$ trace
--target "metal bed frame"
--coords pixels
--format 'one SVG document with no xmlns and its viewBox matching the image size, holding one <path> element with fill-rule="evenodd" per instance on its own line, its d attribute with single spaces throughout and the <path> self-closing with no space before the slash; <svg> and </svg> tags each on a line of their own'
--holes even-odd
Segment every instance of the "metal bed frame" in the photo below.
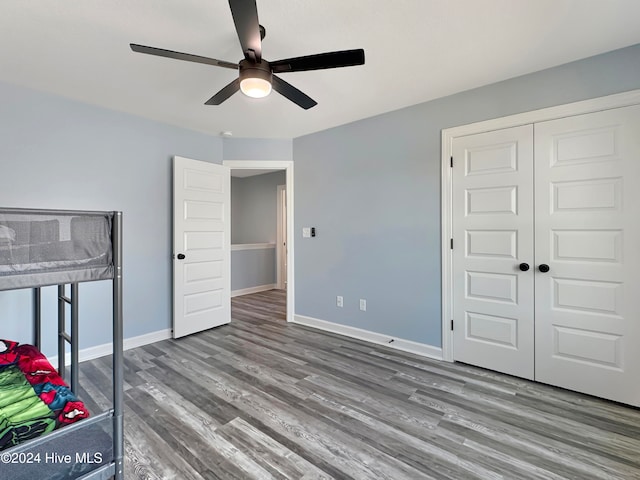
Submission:
<svg viewBox="0 0 640 480">
<path fill-rule="evenodd" d="M 111 239 L 113 271 L 112 281 L 113 335 L 113 408 L 110 410 L 23 443 L 13 448 L 25 449 L 37 447 L 78 430 L 94 425 L 111 417 L 113 426 L 113 459 L 81 477 L 80 480 L 105 480 L 113 477 L 117 480 L 124 480 L 124 428 L 123 415 L 124 411 L 123 392 L 123 306 L 122 235 L 122 212 L 117 211 L 109 212 L 54 210 L 39 210 L 3 208 L 0 213 L 35 215 L 41 214 L 46 215 L 110 215 L 112 219 L 111 228 Z M 77 392 L 79 377 L 79 322 L 78 307 L 80 282 L 72 283 L 70 297 L 66 293 L 66 284 L 58 284 L 58 372 L 61 377 L 65 378 L 66 343 L 71 346 L 70 385 L 72 392 Z M 50 284 L 33 286 L 34 334 L 34 344 L 40 351 L 42 339 L 42 308 L 41 287 L 51 285 Z M 66 305 L 70 305 L 70 332 L 66 331 Z"/>
</svg>

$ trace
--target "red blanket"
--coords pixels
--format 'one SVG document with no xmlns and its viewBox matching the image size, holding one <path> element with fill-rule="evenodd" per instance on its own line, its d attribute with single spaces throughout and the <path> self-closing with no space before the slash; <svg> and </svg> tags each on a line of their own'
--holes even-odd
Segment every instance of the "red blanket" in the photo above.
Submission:
<svg viewBox="0 0 640 480">
<path fill-rule="evenodd" d="M 33 346 L 0 339 L 0 450 L 10 447 L 44 433 L 89 416 L 88 412 L 84 405 L 74 394 L 43 355 Z"/>
</svg>

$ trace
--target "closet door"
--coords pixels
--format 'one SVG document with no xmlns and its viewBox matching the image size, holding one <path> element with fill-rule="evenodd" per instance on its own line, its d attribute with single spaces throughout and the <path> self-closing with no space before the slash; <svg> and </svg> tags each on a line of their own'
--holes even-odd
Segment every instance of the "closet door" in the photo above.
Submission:
<svg viewBox="0 0 640 480">
<path fill-rule="evenodd" d="M 634 106 L 535 124 L 535 221 L 536 225 L 535 308 L 535 377 L 538 381 L 634 405 L 640 407 L 640 107 Z"/>
<path fill-rule="evenodd" d="M 530 125 L 455 138 L 453 144 L 453 270 L 454 359 L 498 371 L 530 379 L 534 377 L 533 269 L 533 126 Z"/>
</svg>

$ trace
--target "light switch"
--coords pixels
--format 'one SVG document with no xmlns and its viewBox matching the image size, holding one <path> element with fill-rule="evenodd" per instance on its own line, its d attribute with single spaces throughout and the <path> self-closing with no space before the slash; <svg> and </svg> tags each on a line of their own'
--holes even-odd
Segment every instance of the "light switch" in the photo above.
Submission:
<svg viewBox="0 0 640 480">
<path fill-rule="evenodd" d="M 310 238 L 311 236 L 311 228 L 309 227 L 303 227 L 302 232 L 303 239 L 304 238 Z"/>
</svg>

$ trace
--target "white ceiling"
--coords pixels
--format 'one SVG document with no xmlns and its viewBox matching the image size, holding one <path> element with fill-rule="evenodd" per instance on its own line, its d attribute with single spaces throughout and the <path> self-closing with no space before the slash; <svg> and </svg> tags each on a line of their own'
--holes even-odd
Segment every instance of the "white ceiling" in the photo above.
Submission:
<svg viewBox="0 0 640 480">
<path fill-rule="evenodd" d="M 134 53 L 128 48 L 131 42 L 237 62 L 242 56 L 227 0 L 0 0 L 0 80 L 21 85 L 214 135 L 230 130 L 234 137 L 290 138 L 637 43 L 640 43 L 640 0 L 258 0 L 259 19 L 268 32 L 263 44 L 263 56 L 270 60 L 344 49 L 365 48 L 365 66 L 283 74 L 280 76 L 315 99 L 319 104 L 306 112 L 275 92 L 265 99 L 254 100 L 237 93 L 220 106 L 204 106 L 204 102 L 236 76 L 233 70 Z"/>
</svg>

